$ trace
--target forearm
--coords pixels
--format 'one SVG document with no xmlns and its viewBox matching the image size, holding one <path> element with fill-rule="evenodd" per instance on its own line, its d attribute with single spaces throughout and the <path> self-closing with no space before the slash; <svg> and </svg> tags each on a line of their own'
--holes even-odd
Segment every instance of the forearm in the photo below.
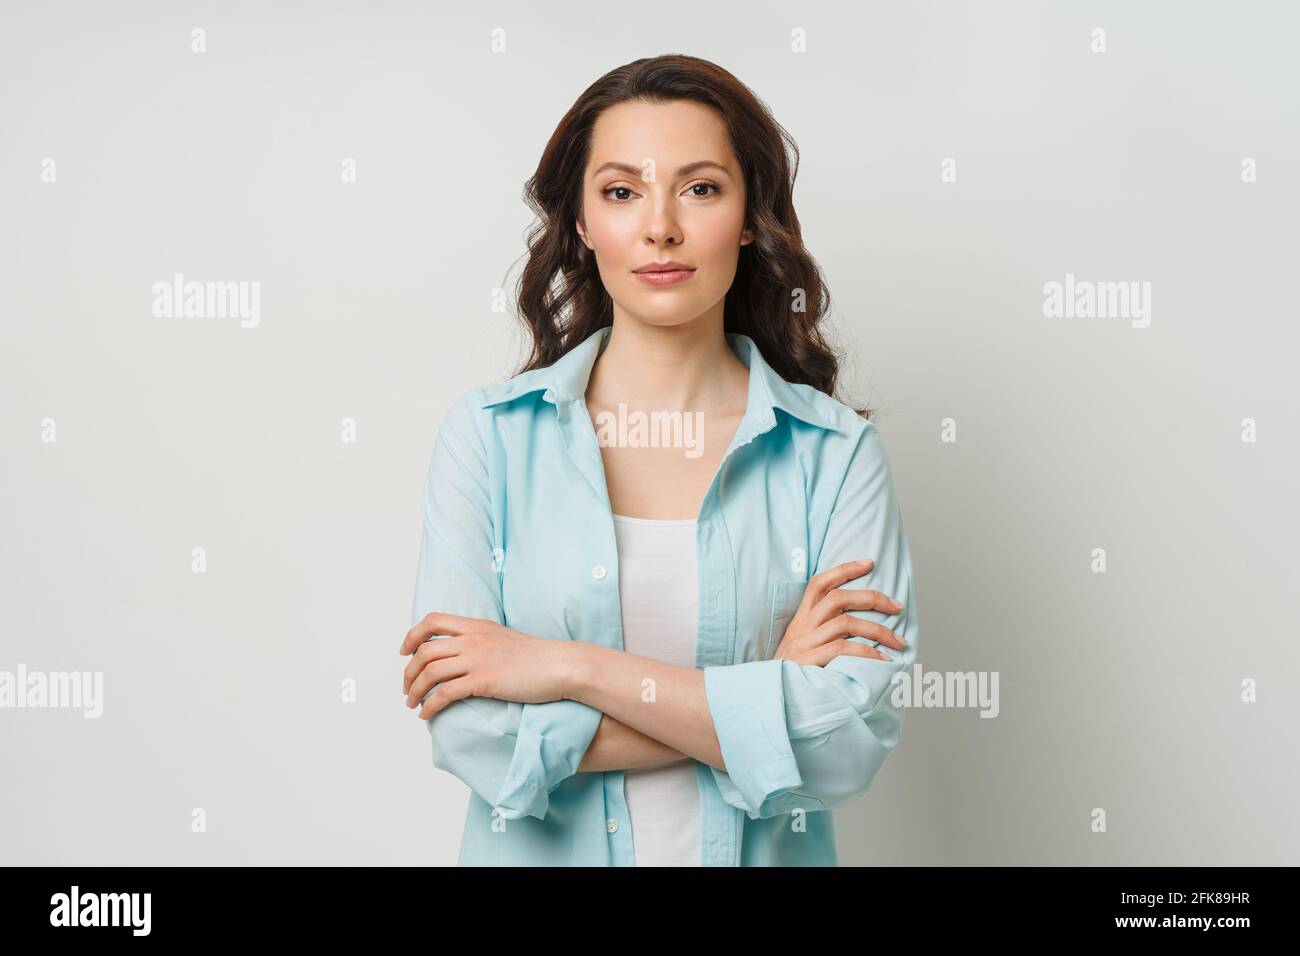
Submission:
<svg viewBox="0 0 1300 956">
<path fill-rule="evenodd" d="M 631 729 L 660 742 L 679 753 L 726 771 L 706 697 L 703 671 L 593 644 L 574 642 L 566 646 L 575 657 L 565 697 L 587 704 Z"/>
<path fill-rule="evenodd" d="M 578 772 L 614 771 L 663 765 L 690 758 L 670 746 L 627 725 L 607 714 L 603 714 L 595 735 L 578 768 Z"/>
</svg>

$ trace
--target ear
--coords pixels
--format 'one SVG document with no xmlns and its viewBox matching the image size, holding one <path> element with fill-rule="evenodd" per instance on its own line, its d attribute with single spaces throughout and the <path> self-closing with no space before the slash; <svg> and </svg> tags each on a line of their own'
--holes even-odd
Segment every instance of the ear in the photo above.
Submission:
<svg viewBox="0 0 1300 956">
<path fill-rule="evenodd" d="M 585 229 L 581 221 L 582 220 L 575 220 L 575 227 L 581 241 L 586 245 L 589 250 L 593 248 L 585 233 Z"/>
<path fill-rule="evenodd" d="M 745 245 L 750 244 L 753 240 L 754 235 L 752 230 L 748 229 L 742 230 L 740 245 Z"/>
</svg>

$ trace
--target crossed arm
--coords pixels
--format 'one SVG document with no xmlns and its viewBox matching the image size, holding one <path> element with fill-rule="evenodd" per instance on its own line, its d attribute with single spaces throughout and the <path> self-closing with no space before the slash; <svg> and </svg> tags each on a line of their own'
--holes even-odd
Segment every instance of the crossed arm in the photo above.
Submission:
<svg viewBox="0 0 1300 956">
<path fill-rule="evenodd" d="M 561 689 L 562 698 L 579 702 L 601 712 L 600 724 L 578 770 L 616 770 L 655 765 L 693 758 L 725 772 L 727 768 L 710 707 L 707 672 L 585 642 L 538 646 L 547 651 L 556 646 L 569 670 Z M 870 590 L 840 589 L 872 566 L 871 562 L 849 562 L 817 575 L 806 587 L 803 601 L 775 656 L 822 666 L 843 654 L 895 662 L 882 651 L 845 639 L 850 636 L 876 640 L 899 652 L 907 650 L 905 640 L 884 626 L 846 613 L 849 609 L 872 611 L 902 610 L 902 605 Z"/>
<path fill-rule="evenodd" d="M 431 716 L 466 694 L 493 697 L 508 701 L 572 701 L 585 706 L 598 720 L 577 771 L 618 770 L 657 765 L 693 758 L 725 772 L 727 768 L 711 710 L 706 671 L 602 646 L 577 641 L 555 642 L 522 634 L 489 621 L 474 621 L 447 614 L 431 614 L 407 635 L 402 651 L 414 654 L 404 684 L 409 708 L 424 702 L 423 716 Z M 905 640 L 882 625 L 846 614 L 849 609 L 887 612 L 903 606 L 871 590 L 839 589 L 871 568 L 872 562 L 854 561 L 823 572 L 810 581 L 776 656 L 822 667 L 843 653 L 894 663 L 884 652 L 845 639 L 846 635 L 878 640 L 897 651 L 906 650 Z M 441 627 L 460 638 L 455 646 L 424 643 Z M 423 695 L 439 681 L 447 681 L 442 698 L 426 702 Z"/>
<path fill-rule="evenodd" d="M 578 772 L 614 771 L 664 765 L 689 758 L 678 750 L 610 716 L 603 712 L 597 730 L 578 767 Z"/>
<path fill-rule="evenodd" d="M 431 612 L 407 633 L 400 651 L 412 657 L 404 672 L 403 690 L 408 708 L 418 708 L 421 717 L 435 722 L 440 714 L 470 698 L 474 709 L 487 711 L 488 723 L 514 736 L 561 742 L 579 761 L 575 771 L 619 770 L 666 764 L 691 757 L 722 770 L 726 768 L 709 705 L 704 671 L 578 640 L 551 640 L 519 632 L 494 620 Z M 499 707 L 512 703 L 519 712 L 517 722 L 501 723 Z"/>
<path fill-rule="evenodd" d="M 567 696 L 603 712 L 597 731 L 578 769 L 582 771 L 617 770 L 664 764 L 690 758 L 726 770 L 705 693 L 703 670 L 685 667 L 614 649 L 582 643 L 559 646 L 573 651 L 574 665 Z M 647 687 L 653 688 L 653 696 L 646 693 Z"/>
<path fill-rule="evenodd" d="M 894 661 L 845 654 L 818 666 L 777 658 L 698 669 L 678 666 L 578 640 L 546 640 L 548 654 L 569 654 L 562 696 L 529 697 L 545 703 L 518 703 L 488 695 L 457 698 L 429 719 L 434 765 L 459 777 L 506 819 L 546 818 L 550 793 L 576 773 L 628 769 L 694 758 L 710 768 L 724 800 L 756 820 L 795 809 L 831 809 L 862 793 L 898 741 L 903 713 L 888 694 L 893 676 L 915 660 L 917 627 L 908 550 L 885 453 L 873 426 L 857 435 L 846 479 L 832 500 L 816 504 L 830 515 L 814 573 L 866 555 L 878 559 L 871 586 L 899 600 L 906 610 L 858 612 L 854 615 L 893 626 L 909 644 Z M 489 474 L 485 439 L 469 405 L 457 403 L 439 431 L 424 493 L 424 528 L 412 623 L 437 609 L 504 624 L 492 505 L 505 491 L 490 487 L 500 472 Z"/>
</svg>

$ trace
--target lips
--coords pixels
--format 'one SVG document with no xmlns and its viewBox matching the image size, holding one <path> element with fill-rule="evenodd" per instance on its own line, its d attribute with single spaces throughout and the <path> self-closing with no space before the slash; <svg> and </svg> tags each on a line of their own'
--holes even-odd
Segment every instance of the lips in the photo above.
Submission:
<svg viewBox="0 0 1300 956">
<path fill-rule="evenodd" d="M 694 267 L 672 260 L 652 262 L 633 270 L 639 280 L 646 284 L 654 286 L 665 286 L 689 279 L 694 273 Z"/>
<path fill-rule="evenodd" d="M 693 276 L 694 269 L 671 269 L 656 271 L 642 271 L 634 273 L 642 283 L 654 286 L 665 286 L 688 280 Z"/>
<path fill-rule="evenodd" d="M 682 263 L 671 260 L 663 262 L 655 262 L 647 264 L 634 270 L 637 274 L 680 272 L 689 272 L 694 271 L 694 268 Z"/>
</svg>

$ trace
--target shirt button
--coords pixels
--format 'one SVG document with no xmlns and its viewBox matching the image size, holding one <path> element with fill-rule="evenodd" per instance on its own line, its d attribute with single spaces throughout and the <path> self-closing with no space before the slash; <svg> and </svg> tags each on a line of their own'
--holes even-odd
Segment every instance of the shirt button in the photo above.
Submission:
<svg viewBox="0 0 1300 956">
<path fill-rule="evenodd" d="M 605 578 L 607 574 L 606 568 L 602 565 L 598 564 L 592 570 L 592 576 L 597 580 L 601 580 Z"/>
<path fill-rule="evenodd" d="M 606 828 L 609 833 L 615 833 L 618 829 L 618 820 L 611 818 L 606 821 Z"/>
</svg>

